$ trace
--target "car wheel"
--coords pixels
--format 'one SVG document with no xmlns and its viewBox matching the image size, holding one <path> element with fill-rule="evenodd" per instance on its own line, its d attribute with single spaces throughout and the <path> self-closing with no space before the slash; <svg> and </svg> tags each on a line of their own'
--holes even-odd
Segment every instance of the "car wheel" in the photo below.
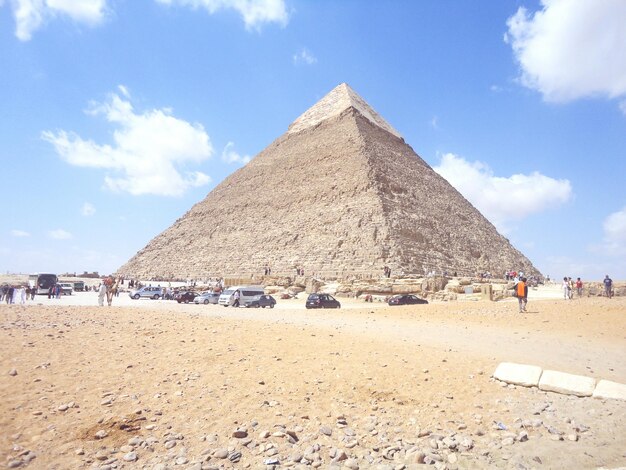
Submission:
<svg viewBox="0 0 626 470">
<path fill-rule="evenodd" d="M 135 294 L 133 297 L 133 299 L 137 300 L 141 297 L 140 296 L 139 294 Z"/>
<path fill-rule="evenodd" d="M 209 303 L 208 299 L 205 299 L 203 303 L 206 305 Z"/>
<path fill-rule="evenodd" d="M 270 304 L 269 308 L 270 306 L 270 308 L 274 308 L 274 304 Z"/>
<path fill-rule="evenodd" d="M 159 299 L 159 295 L 157 294 L 155 294 L 152 298 L 153 300 L 157 300 Z"/>
</svg>

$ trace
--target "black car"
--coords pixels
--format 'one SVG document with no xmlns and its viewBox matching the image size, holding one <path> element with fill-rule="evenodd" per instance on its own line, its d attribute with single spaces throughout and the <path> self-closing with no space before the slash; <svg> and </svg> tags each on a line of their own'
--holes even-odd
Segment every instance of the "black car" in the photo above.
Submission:
<svg viewBox="0 0 626 470">
<path fill-rule="evenodd" d="M 270 295 L 262 295 L 245 304 L 246 307 L 251 308 L 257 308 L 261 307 L 265 308 L 266 307 L 273 308 L 277 301 Z"/>
<path fill-rule="evenodd" d="M 176 295 L 175 298 L 178 303 L 188 303 L 193 301 L 198 294 L 194 292 L 190 291 L 187 291 Z"/>
<path fill-rule="evenodd" d="M 310 294 L 307 299 L 306 304 L 306 309 L 317 308 L 341 308 L 341 304 L 335 298 L 328 294 Z"/>
<path fill-rule="evenodd" d="M 391 297 L 388 301 L 388 305 L 392 306 L 395 305 L 401 305 L 424 304 L 428 304 L 428 301 L 420 298 L 414 295 L 405 294 L 403 295 L 398 295 Z"/>
</svg>

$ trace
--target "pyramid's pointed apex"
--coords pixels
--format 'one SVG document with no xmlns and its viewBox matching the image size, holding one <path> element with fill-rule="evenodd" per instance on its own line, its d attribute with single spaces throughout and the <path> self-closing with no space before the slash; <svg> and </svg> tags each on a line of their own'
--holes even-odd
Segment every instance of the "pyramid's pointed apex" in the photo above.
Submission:
<svg viewBox="0 0 626 470">
<path fill-rule="evenodd" d="M 346 109 L 351 107 L 355 109 L 362 115 L 374 124 L 396 136 L 402 138 L 399 132 L 392 127 L 357 94 L 345 81 L 336 87 L 299 117 L 289 126 L 288 133 L 295 133 L 316 125 L 325 120 L 338 115 Z"/>
</svg>

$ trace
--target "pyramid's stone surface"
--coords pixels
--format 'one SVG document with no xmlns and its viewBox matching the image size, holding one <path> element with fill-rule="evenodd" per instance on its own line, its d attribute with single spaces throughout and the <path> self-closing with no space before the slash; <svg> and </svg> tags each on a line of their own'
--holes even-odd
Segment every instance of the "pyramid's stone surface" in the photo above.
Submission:
<svg viewBox="0 0 626 470">
<path fill-rule="evenodd" d="M 396 136 L 401 138 L 401 135 L 392 127 L 379 115 L 357 94 L 346 83 L 342 83 L 331 91 L 322 99 L 293 122 L 289 127 L 288 133 L 296 133 L 308 128 L 312 127 L 325 120 L 338 115 L 347 109 L 351 107 L 357 111 L 364 117 L 374 124 Z"/>
<path fill-rule="evenodd" d="M 537 274 L 531 263 L 518 251 L 466 200 L 445 180 L 430 168 L 376 112 L 346 85 L 342 84 L 296 120 L 289 129 L 245 166 L 228 177 L 173 225 L 155 238 L 119 270 L 119 274 L 135 277 L 175 277 L 179 278 L 236 277 L 262 273 L 264 265 L 271 266 L 273 274 L 292 274 L 296 266 L 304 267 L 306 274 L 326 278 L 360 275 L 379 275 L 384 265 L 391 266 L 393 274 L 420 274 L 432 270 L 472 274 L 486 270 L 498 273 L 511 269 Z"/>
</svg>

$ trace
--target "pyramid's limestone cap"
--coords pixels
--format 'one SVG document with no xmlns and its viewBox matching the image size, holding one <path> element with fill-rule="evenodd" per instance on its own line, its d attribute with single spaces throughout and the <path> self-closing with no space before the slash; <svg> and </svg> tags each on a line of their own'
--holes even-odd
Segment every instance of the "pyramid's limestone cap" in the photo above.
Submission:
<svg viewBox="0 0 626 470">
<path fill-rule="evenodd" d="M 402 139 L 402 137 L 399 132 L 392 127 L 375 111 L 353 90 L 344 82 L 336 87 L 299 117 L 289 126 L 288 133 L 295 133 L 316 125 L 325 120 L 338 115 L 350 107 L 354 108 L 362 115 L 374 124 Z"/>
</svg>

